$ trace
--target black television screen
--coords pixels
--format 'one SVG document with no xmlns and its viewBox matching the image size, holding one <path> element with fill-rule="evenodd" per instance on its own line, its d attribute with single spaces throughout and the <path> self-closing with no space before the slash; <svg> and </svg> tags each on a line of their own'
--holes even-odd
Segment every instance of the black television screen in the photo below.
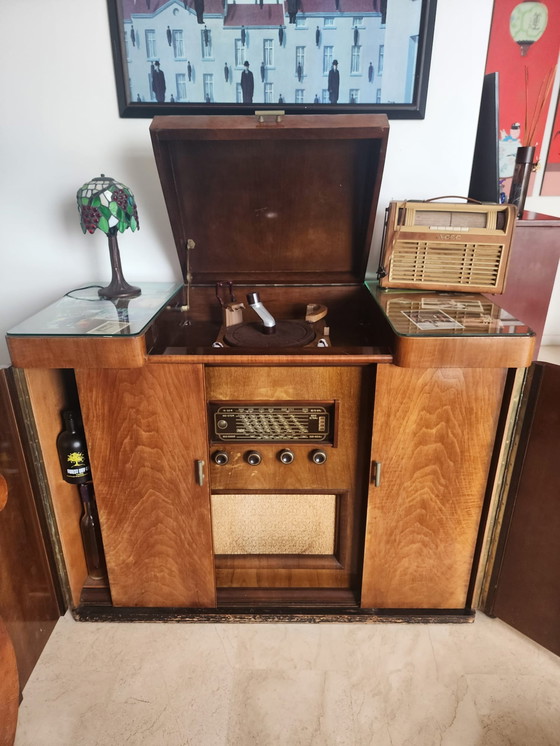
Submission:
<svg viewBox="0 0 560 746">
<path fill-rule="evenodd" d="M 483 84 L 478 124 L 468 197 L 483 202 L 499 202 L 500 189 L 499 184 L 499 103 L 498 99 L 499 87 L 499 74 L 496 72 L 485 75 Z"/>
</svg>

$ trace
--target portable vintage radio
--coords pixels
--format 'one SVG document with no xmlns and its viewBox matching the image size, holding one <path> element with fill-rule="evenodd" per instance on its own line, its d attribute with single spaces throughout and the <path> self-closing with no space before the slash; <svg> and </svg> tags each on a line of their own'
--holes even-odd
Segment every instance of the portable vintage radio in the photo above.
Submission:
<svg viewBox="0 0 560 746">
<path fill-rule="evenodd" d="M 504 291 L 506 276 L 515 221 L 515 206 L 509 205 L 471 203 L 436 203 L 432 201 L 392 201 L 388 209 L 382 255 L 378 274 L 381 287 L 493 293 L 499 294 Z"/>
</svg>

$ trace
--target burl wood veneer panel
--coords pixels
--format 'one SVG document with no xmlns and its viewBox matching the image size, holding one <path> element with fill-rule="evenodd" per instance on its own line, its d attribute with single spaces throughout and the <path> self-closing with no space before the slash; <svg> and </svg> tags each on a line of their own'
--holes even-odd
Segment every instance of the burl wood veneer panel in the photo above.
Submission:
<svg viewBox="0 0 560 746">
<path fill-rule="evenodd" d="M 362 597 L 362 606 L 366 608 L 409 608 L 460 609 L 465 607 L 487 477 L 507 371 L 499 369 L 411 369 L 379 365 L 376 389 L 372 459 L 382 463 L 381 484 L 370 488 Z"/>
<path fill-rule="evenodd" d="M 148 366 L 140 369 L 118 370 L 77 370 L 76 374 L 87 438 L 113 602 L 114 606 L 209 607 L 216 605 L 208 487 L 196 484 L 195 460 L 207 460 L 207 438 L 202 365 L 184 366 Z"/>
</svg>

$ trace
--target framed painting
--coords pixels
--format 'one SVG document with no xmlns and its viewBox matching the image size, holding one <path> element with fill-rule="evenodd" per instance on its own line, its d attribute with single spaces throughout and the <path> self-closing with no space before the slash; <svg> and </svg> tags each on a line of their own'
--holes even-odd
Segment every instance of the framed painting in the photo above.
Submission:
<svg viewBox="0 0 560 746">
<path fill-rule="evenodd" d="M 158 114 L 251 113 L 257 110 L 282 110 L 288 113 L 385 113 L 391 118 L 423 118 L 427 94 L 436 0 L 107 0 L 119 109 L 121 117 L 152 117 Z"/>
</svg>

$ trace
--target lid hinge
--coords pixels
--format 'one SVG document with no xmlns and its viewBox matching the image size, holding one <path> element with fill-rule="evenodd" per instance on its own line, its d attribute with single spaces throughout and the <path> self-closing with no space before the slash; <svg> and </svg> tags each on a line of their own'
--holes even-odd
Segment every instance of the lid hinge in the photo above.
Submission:
<svg viewBox="0 0 560 746">
<path fill-rule="evenodd" d="M 273 123 L 280 124 L 285 114 L 285 110 L 258 110 L 254 112 L 258 122 L 259 123 Z"/>
</svg>

